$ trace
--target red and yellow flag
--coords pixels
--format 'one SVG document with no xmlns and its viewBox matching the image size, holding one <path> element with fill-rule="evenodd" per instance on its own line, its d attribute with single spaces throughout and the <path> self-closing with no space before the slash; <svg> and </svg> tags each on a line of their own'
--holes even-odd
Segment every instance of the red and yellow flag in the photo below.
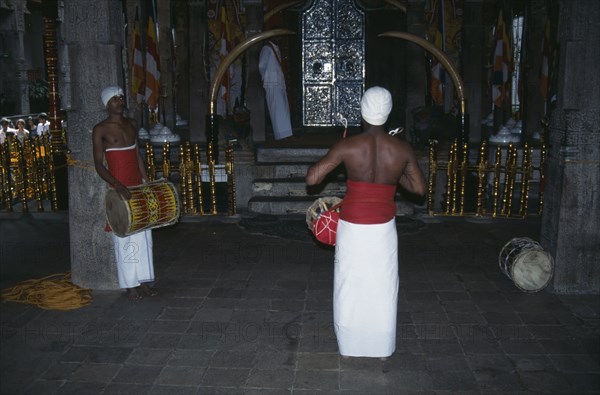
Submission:
<svg viewBox="0 0 600 395">
<path fill-rule="evenodd" d="M 495 33 L 495 47 L 493 63 L 492 90 L 492 99 L 495 106 L 500 107 L 502 106 L 510 90 L 510 76 L 512 69 L 510 47 L 509 39 L 507 35 L 503 17 L 502 10 L 500 10 Z"/>
<path fill-rule="evenodd" d="M 159 104 L 160 84 L 160 66 L 158 48 L 158 42 L 156 34 L 156 29 L 154 21 L 152 17 L 149 17 L 147 32 L 146 72 L 146 88 L 145 97 L 148 107 L 152 109 L 157 108 Z"/>
<path fill-rule="evenodd" d="M 145 82 L 144 63 L 141 38 L 140 23 L 136 9 L 136 14 L 133 28 L 132 39 L 133 43 L 132 44 L 132 82 L 131 89 L 132 95 L 136 100 L 139 105 L 145 100 Z"/>
</svg>

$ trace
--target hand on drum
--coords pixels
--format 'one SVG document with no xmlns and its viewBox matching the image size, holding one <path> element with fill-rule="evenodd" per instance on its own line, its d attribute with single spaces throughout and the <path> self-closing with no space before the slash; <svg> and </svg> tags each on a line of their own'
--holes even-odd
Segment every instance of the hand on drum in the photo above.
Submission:
<svg viewBox="0 0 600 395">
<path fill-rule="evenodd" d="M 122 199 L 126 200 L 130 200 L 131 196 L 131 193 L 127 187 L 120 183 L 116 183 L 114 186 L 115 189 Z"/>
</svg>

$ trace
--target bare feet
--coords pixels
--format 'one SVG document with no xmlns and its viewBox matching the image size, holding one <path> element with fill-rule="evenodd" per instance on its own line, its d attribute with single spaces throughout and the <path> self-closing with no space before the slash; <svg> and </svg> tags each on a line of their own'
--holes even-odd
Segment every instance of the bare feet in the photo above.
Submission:
<svg viewBox="0 0 600 395">
<path fill-rule="evenodd" d="M 127 288 L 127 294 L 128 300 L 133 301 L 138 301 L 142 299 L 142 297 L 138 292 L 136 288 Z"/>
<path fill-rule="evenodd" d="M 141 285 L 136 288 L 140 291 L 140 293 L 145 296 L 150 296 L 150 297 L 158 295 L 158 292 L 155 290 L 149 287 L 146 283 L 142 283 Z"/>
</svg>

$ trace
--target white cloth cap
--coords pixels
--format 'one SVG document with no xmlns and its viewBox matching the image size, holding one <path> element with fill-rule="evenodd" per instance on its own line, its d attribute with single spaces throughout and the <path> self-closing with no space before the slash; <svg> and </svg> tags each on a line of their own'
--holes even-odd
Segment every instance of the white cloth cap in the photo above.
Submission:
<svg viewBox="0 0 600 395">
<path fill-rule="evenodd" d="M 106 107 L 111 98 L 115 97 L 116 96 L 120 96 L 124 94 L 122 88 L 121 88 L 117 86 L 109 86 L 104 89 L 101 93 L 101 94 L 102 101 L 104 105 Z"/>
<path fill-rule="evenodd" d="M 392 108 L 392 98 L 390 92 L 384 88 L 376 86 L 365 91 L 361 100 L 361 114 L 363 119 L 371 125 L 383 125 L 387 120 Z"/>
</svg>

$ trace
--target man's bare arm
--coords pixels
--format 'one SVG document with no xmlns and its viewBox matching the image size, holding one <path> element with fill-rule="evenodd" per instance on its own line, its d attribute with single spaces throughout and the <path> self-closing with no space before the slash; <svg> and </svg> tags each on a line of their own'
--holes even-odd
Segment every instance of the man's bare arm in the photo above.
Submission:
<svg viewBox="0 0 600 395">
<path fill-rule="evenodd" d="M 102 130 L 98 127 L 94 127 L 92 136 L 93 144 L 93 155 L 95 170 L 102 179 L 114 187 L 117 192 L 126 200 L 130 199 L 131 195 L 128 189 L 112 175 L 108 169 L 104 165 L 104 150 L 102 134 Z"/>
<path fill-rule="evenodd" d="M 339 143 L 333 146 L 326 155 L 316 163 L 309 168 L 306 176 L 305 181 L 307 185 L 316 185 L 322 182 L 326 176 L 338 166 L 342 161 L 342 157 L 340 153 L 341 149 Z"/>
<path fill-rule="evenodd" d="M 408 154 L 408 158 L 406 166 L 404 172 L 400 178 L 399 183 L 402 187 L 410 192 L 414 193 L 421 196 L 425 195 L 427 191 L 426 186 L 426 182 L 423 174 L 418 165 L 415 154 L 411 149 Z"/>
</svg>

